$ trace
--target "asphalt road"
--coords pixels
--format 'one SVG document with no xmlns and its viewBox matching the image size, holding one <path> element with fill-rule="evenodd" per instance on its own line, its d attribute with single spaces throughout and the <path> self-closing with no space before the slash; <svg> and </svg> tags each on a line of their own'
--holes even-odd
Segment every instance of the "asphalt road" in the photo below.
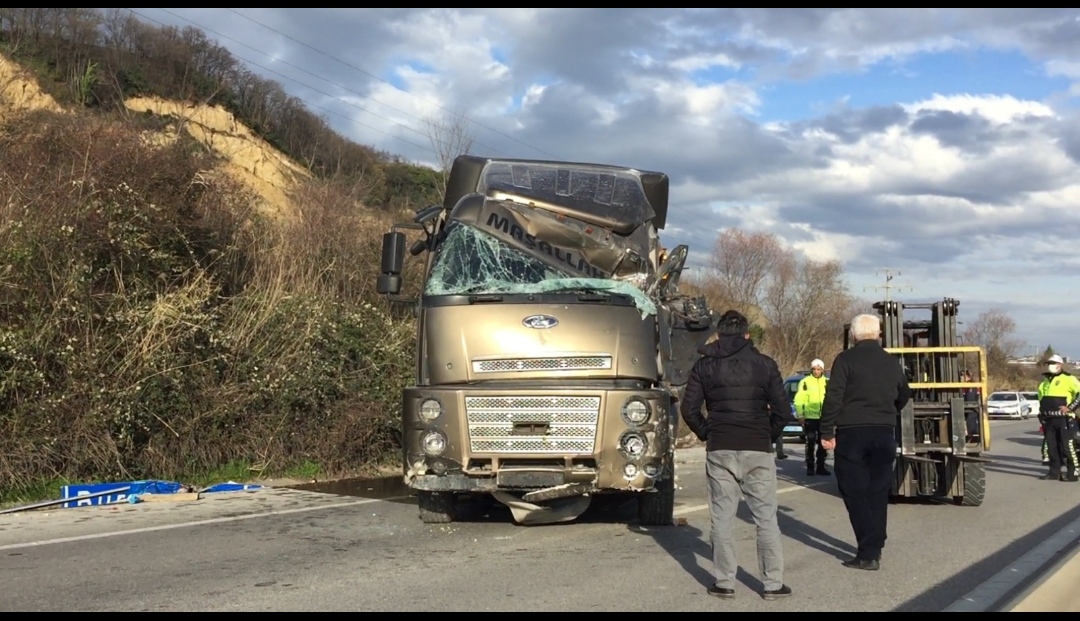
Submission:
<svg viewBox="0 0 1080 621">
<path fill-rule="evenodd" d="M 197 501 L 56 510 L 0 516 L 0 611 L 561 611 L 584 610 L 627 611 L 940 611 L 1079 514 L 1080 483 L 1042 482 L 1036 420 L 993 422 L 995 464 L 989 467 L 987 501 L 979 509 L 931 503 L 893 505 L 890 510 L 890 533 L 881 572 L 844 569 L 839 562 L 853 552 L 850 526 L 836 493 L 834 477 L 805 477 L 801 448 L 789 443 L 789 459 L 781 463 L 781 497 L 787 583 L 795 590 L 792 598 L 769 602 L 759 598 L 753 527 L 744 509 L 738 522 L 738 552 L 745 571 L 735 600 L 720 601 L 705 594 L 711 567 L 702 449 L 680 451 L 678 512 L 687 525 L 644 529 L 633 525 L 633 506 L 603 505 L 571 525 L 515 527 L 505 507 L 478 507 L 465 523 L 422 525 L 410 499 L 392 501 L 286 489 L 212 495 Z"/>
</svg>

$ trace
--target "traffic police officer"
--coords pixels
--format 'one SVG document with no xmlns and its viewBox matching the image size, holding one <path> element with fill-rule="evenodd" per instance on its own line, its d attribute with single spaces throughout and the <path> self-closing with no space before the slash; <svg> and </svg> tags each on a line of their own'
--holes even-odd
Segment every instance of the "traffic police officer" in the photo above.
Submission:
<svg viewBox="0 0 1080 621">
<path fill-rule="evenodd" d="M 1039 419 L 1044 428 L 1049 460 L 1049 473 L 1041 478 L 1045 480 L 1057 480 L 1074 482 L 1080 480 L 1077 474 L 1077 457 L 1073 440 L 1076 432 L 1076 411 L 1080 403 L 1080 379 L 1063 371 L 1063 359 L 1056 354 L 1047 359 L 1047 370 L 1038 388 L 1040 408 Z M 1069 469 L 1067 475 L 1060 472 L 1064 460 Z"/>
<path fill-rule="evenodd" d="M 826 468 L 827 451 L 822 447 L 819 433 L 821 412 L 828 380 L 824 375 L 824 362 L 818 358 L 811 362 L 811 374 L 801 380 L 793 400 L 797 417 L 803 426 L 806 445 L 806 467 L 808 476 L 820 475 L 827 476 L 831 474 Z"/>
</svg>

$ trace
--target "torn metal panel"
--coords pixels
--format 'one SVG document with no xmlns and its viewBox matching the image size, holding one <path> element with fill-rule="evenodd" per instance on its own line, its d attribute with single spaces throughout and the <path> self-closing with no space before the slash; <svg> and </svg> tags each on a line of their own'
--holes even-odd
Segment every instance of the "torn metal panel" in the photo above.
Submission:
<svg viewBox="0 0 1080 621">
<path fill-rule="evenodd" d="M 634 230 L 623 236 L 615 233 L 611 230 L 542 208 L 521 203 L 522 197 L 504 195 L 494 198 L 477 194 L 463 198 L 451 213 L 450 220 L 472 225 L 504 241 L 514 247 L 573 275 L 589 277 L 623 277 L 650 271 L 648 234 L 633 235 Z"/>
<path fill-rule="evenodd" d="M 538 525 L 570 522 L 575 520 L 583 514 L 590 506 L 592 497 L 587 495 L 581 495 L 565 498 L 556 499 L 541 505 L 525 501 L 505 491 L 493 491 L 492 496 L 510 509 L 515 521 L 522 525 Z"/>
<path fill-rule="evenodd" d="M 490 158 L 462 155 L 454 160 L 443 203 L 444 210 L 452 210 L 463 196 L 474 193 L 482 194 L 503 191 L 525 196 L 534 201 L 554 204 L 557 211 L 624 234 L 647 222 L 659 229 L 664 228 L 668 209 L 669 179 L 665 173 L 602 164 Z"/>
</svg>

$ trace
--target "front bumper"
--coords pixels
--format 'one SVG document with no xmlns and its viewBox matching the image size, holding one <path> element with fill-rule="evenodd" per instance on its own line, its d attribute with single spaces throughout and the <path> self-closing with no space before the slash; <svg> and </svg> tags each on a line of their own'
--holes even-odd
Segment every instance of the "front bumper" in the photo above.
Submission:
<svg viewBox="0 0 1080 621">
<path fill-rule="evenodd" d="M 551 490 L 557 488 L 583 494 L 608 490 L 649 490 L 660 480 L 673 476 L 673 454 L 676 417 L 671 394 L 662 390 L 606 389 L 476 389 L 412 387 L 405 390 L 403 408 L 404 469 L 406 484 L 417 490 L 474 492 Z M 635 425 L 623 408 L 629 402 L 646 405 L 649 418 Z"/>
</svg>

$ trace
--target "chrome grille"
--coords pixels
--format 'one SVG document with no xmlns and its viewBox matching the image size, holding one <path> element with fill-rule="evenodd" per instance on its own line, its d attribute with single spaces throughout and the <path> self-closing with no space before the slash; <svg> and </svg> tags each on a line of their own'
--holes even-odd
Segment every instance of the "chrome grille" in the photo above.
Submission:
<svg viewBox="0 0 1080 621">
<path fill-rule="evenodd" d="M 608 356 L 582 356 L 577 357 L 520 358 L 514 359 L 476 360 L 472 363 L 474 373 L 544 371 L 549 370 L 606 370 L 612 368 L 612 358 Z"/>
<path fill-rule="evenodd" d="M 509 397 L 466 397 L 465 402 L 471 450 L 478 453 L 528 452 L 535 453 L 591 454 L 594 449 L 599 417 L 600 397 L 586 396 L 513 396 Z M 517 435 L 512 432 L 514 423 L 545 423 L 549 425 L 547 435 Z"/>
</svg>

